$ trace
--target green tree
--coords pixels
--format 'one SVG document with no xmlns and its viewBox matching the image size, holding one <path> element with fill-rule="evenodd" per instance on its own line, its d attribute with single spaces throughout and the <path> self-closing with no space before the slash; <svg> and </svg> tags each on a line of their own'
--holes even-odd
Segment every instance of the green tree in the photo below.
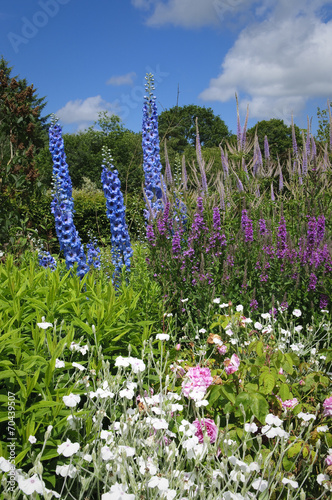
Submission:
<svg viewBox="0 0 332 500">
<path fill-rule="evenodd" d="M 269 147 L 270 155 L 272 159 L 277 159 L 278 156 L 281 161 L 288 159 L 289 152 L 292 148 L 292 127 L 287 125 L 280 119 L 272 119 L 257 122 L 255 126 L 248 130 L 248 137 L 253 138 L 256 132 L 258 137 L 259 144 L 263 155 L 264 155 L 264 137 L 267 136 Z M 296 138 L 298 145 L 303 143 L 300 129 L 294 124 Z"/>
<path fill-rule="evenodd" d="M 15 232 L 29 222 L 27 217 L 29 200 L 37 187 L 38 172 L 35 161 L 35 156 L 44 145 L 47 140 L 45 125 L 47 117 L 42 118 L 41 113 L 46 104 L 44 97 L 39 99 L 32 85 L 28 86 L 26 79 L 20 79 L 11 75 L 12 69 L 2 56 L 0 62 L 0 193 L 1 208 L 0 221 L 0 243 L 9 243 L 10 238 L 15 238 Z"/>
<path fill-rule="evenodd" d="M 198 121 L 199 132 L 201 145 L 207 147 L 214 147 L 219 145 L 222 141 L 231 135 L 228 128 L 220 116 L 214 114 L 213 109 L 192 105 L 187 105 L 180 107 L 176 106 L 160 113 L 158 120 L 159 134 L 162 143 L 166 138 L 169 147 L 174 151 L 180 154 L 184 153 L 186 147 L 191 146 L 195 146 L 196 136 L 196 117 Z"/>
<path fill-rule="evenodd" d="M 330 141 L 330 117 L 329 108 L 325 109 L 320 109 L 318 106 L 317 111 L 318 125 L 316 137 L 317 140 L 323 143 L 329 143 Z M 332 104 L 332 103 L 327 102 L 330 107 L 331 110 Z"/>
</svg>

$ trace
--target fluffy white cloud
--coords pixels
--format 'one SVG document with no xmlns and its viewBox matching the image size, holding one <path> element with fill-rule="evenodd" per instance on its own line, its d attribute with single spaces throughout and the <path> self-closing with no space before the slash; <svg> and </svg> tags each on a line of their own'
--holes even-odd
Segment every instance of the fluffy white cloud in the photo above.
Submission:
<svg viewBox="0 0 332 500">
<path fill-rule="evenodd" d="M 221 19 L 228 13 L 235 13 L 240 5 L 251 3 L 254 0 L 169 0 L 165 2 L 161 0 L 132 0 L 132 4 L 136 7 L 147 11 L 153 7 L 153 11 L 147 20 L 147 24 L 151 26 L 160 26 L 166 24 L 171 24 L 176 26 L 180 26 L 188 28 L 219 24 Z"/>
<path fill-rule="evenodd" d="M 289 122 L 292 112 L 295 116 L 303 109 L 308 99 L 315 97 L 329 98 L 331 91 L 332 67 L 327 63 L 332 57 L 332 21 L 324 22 L 324 5 L 328 3 L 321 0 L 312 0 L 308 2 L 296 0 L 279 0 L 275 5 L 275 9 L 263 20 L 246 27 L 240 34 L 234 45 L 225 56 L 219 77 L 211 79 L 209 87 L 199 95 L 205 101 L 218 101 L 225 102 L 234 97 L 235 92 L 243 96 L 240 105 L 244 110 L 249 102 L 250 116 L 260 119 L 277 117 Z M 267 9 L 272 4 L 267 0 L 261 6 Z"/>
<path fill-rule="evenodd" d="M 83 123 L 85 124 L 98 119 L 98 112 L 107 111 L 113 115 L 116 111 L 115 106 L 106 101 L 99 95 L 93 97 L 89 97 L 83 100 L 79 99 L 69 101 L 65 106 L 56 112 L 56 116 L 65 124 L 78 123 Z"/>
<path fill-rule="evenodd" d="M 134 83 L 134 80 L 136 76 L 136 72 L 131 72 L 124 75 L 120 75 L 111 77 L 107 82 L 107 84 L 115 86 L 126 85 L 131 85 L 131 87 Z"/>
</svg>

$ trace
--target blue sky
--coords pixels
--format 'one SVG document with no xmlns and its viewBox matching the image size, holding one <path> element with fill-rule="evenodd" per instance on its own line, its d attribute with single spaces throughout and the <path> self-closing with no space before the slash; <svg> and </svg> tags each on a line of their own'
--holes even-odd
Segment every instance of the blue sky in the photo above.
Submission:
<svg viewBox="0 0 332 500">
<path fill-rule="evenodd" d="M 295 123 L 304 128 L 310 116 L 314 133 L 317 126 L 317 107 L 326 108 L 327 99 L 332 99 L 332 2 L 320 0 L 96 0 L 13 0 L 0 3 L 0 52 L 13 68 L 13 73 L 25 78 L 37 88 L 39 96 L 45 96 L 48 103 L 44 113 L 56 113 L 65 132 L 81 130 L 92 124 L 102 110 L 118 114 L 129 129 L 139 131 L 141 127 L 145 75 L 148 71 L 155 75 L 158 112 L 176 105 L 178 84 L 180 90 L 179 105 L 193 104 L 210 107 L 221 117 L 232 131 L 236 132 L 236 114 L 235 91 L 239 97 L 242 123 L 249 103 L 249 127 L 261 119 L 280 118 L 289 124 L 293 113 Z"/>
</svg>

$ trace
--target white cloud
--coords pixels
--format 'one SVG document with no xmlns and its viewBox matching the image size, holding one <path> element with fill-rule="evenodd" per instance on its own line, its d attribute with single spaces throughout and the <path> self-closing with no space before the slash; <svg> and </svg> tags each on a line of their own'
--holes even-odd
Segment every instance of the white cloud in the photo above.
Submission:
<svg viewBox="0 0 332 500">
<path fill-rule="evenodd" d="M 98 113 L 102 111 L 107 111 L 112 114 L 116 112 L 115 106 L 102 99 L 100 95 L 92 97 L 89 97 L 84 100 L 80 99 L 70 101 L 62 108 L 56 112 L 56 116 L 65 124 L 77 123 L 82 125 L 92 121 L 96 121 L 98 118 Z"/>
<path fill-rule="evenodd" d="M 225 102 L 234 97 L 236 91 L 239 95 L 241 108 L 246 108 L 249 101 L 250 116 L 260 119 L 275 117 L 288 121 L 293 113 L 295 117 L 304 107 L 308 99 L 315 97 L 331 98 L 332 66 L 328 63 L 332 58 L 332 21 L 324 23 L 319 17 L 319 9 L 328 2 L 320 0 L 312 0 L 308 3 L 302 0 L 279 0 L 275 5 L 275 9 L 268 18 L 245 28 L 240 34 L 234 45 L 226 55 L 222 64 L 220 75 L 210 81 L 209 87 L 198 96 L 206 101 L 218 101 Z M 271 6 L 270 0 L 263 2 L 266 8 Z"/>
<path fill-rule="evenodd" d="M 161 26 L 167 24 L 171 24 L 175 26 L 181 26 L 187 28 L 195 28 L 205 26 L 215 26 L 220 24 L 227 15 L 235 15 L 240 10 L 248 7 L 256 0 L 167 0 L 167 2 L 160 0 L 131 0 L 134 7 L 146 10 L 151 10 L 153 6 L 153 11 L 147 21 L 147 25 L 152 26 Z"/>
<path fill-rule="evenodd" d="M 124 75 L 114 76 L 109 79 L 106 83 L 110 85 L 117 86 L 124 85 L 128 85 L 132 86 L 134 84 L 134 80 L 136 76 L 136 72 L 131 72 Z"/>
</svg>

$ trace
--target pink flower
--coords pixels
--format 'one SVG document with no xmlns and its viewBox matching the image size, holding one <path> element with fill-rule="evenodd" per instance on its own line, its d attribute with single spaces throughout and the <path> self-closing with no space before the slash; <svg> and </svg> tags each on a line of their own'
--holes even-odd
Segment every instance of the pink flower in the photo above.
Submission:
<svg viewBox="0 0 332 500">
<path fill-rule="evenodd" d="M 203 443 L 204 439 L 203 433 L 204 427 L 209 438 L 211 444 L 215 442 L 217 437 L 218 430 L 216 425 L 214 421 L 211 419 L 207 418 L 200 421 L 197 418 L 193 423 L 193 425 L 195 425 L 197 429 L 196 434 L 195 434 L 198 438 L 200 443 Z"/>
<path fill-rule="evenodd" d="M 328 455 L 325 459 L 325 463 L 326 461 L 327 466 L 331 466 L 332 464 L 332 454 L 330 455 Z"/>
<path fill-rule="evenodd" d="M 181 348 L 181 344 L 177 344 L 175 347 L 175 348 L 178 352 Z"/>
<path fill-rule="evenodd" d="M 326 416 L 332 416 L 332 396 L 331 396 L 324 401 L 323 405 L 324 407 L 324 411 L 323 415 Z"/>
<path fill-rule="evenodd" d="M 226 374 L 229 375 L 235 373 L 238 369 L 240 365 L 240 361 L 237 355 L 235 354 L 234 353 L 231 357 L 231 359 L 227 358 L 224 362 Z"/>
<path fill-rule="evenodd" d="M 195 391 L 202 392 L 202 394 L 206 394 L 206 389 L 213 383 L 213 379 L 209 368 L 202 368 L 197 366 L 195 367 L 190 367 L 187 372 L 186 376 L 182 384 L 182 391 L 185 396 L 189 397 L 191 392 L 195 390 Z"/>
<path fill-rule="evenodd" d="M 281 398 L 278 397 L 282 404 L 282 408 L 285 409 L 293 409 L 298 403 L 298 402 L 297 398 L 292 398 L 294 399 L 282 401 Z"/>
<path fill-rule="evenodd" d="M 227 351 L 227 346 L 225 345 L 221 345 L 223 346 L 218 346 L 217 349 L 220 355 L 224 355 Z"/>
</svg>

